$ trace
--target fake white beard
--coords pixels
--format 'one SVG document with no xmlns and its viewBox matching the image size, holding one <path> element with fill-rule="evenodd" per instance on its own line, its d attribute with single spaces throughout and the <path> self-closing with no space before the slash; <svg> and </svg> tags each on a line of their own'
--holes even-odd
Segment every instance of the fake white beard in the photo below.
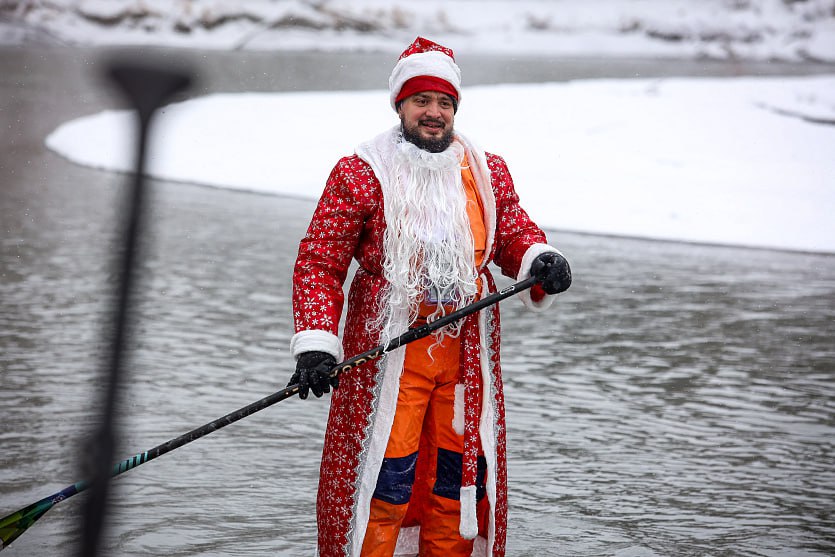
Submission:
<svg viewBox="0 0 835 557">
<path fill-rule="evenodd" d="M 385 258 L 382 272 L 389 285 L 383 296 L 375 328 L 382 329 L 382 343 L 386 344 L 405 330 L 391 330 L 399 325 L 392 322 L 392 315 L 400 310 L 408 310 L 408 326 L 415 322 L 421 302 L 429 302 L 425 295 L 430 292 L 437 301 L 430 320 L 465 306 L 473 300 L 477 291 L 477 274 L 474 263 L 474 242 L 466 209 L 467 199 L 462 182 L 460 165 L 464 154 L 463 146 L 456 140 L 442 153 L 429 153 L 402 139 L 395 150 L 389 190 L 385 192 L 385 217 L 387 226 L 383 239 Z M 461 328 L 457 325 L 452 325 L 434 333 L 438 342 L 445 336 L 456 336 Z"/>
</svg>

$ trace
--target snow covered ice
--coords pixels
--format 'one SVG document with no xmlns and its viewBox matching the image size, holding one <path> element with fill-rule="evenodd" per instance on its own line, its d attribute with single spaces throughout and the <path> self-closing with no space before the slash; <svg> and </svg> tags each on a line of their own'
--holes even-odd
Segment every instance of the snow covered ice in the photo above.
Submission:
<svg viewBox="0 0 835 557">
<path fill-rule="evenodd" d="M 548 228 L 630 236 L 835 253 L 835 99 L 835 65 L 832 76 L 809 77 L 588 80 L 562 83 L 467 86 L 467 68 L 463 66 L 464 94 L 456 126 L 488 150 L 506 157 L 523 201 L 537 222 Z M 749 60 L 835 61 L 835 1 L 731 0 L 492 1 L 476 3 L 465 0 L 412 2 L 371 0 L 310 2 L 253 0 L 246 2 L 83 1 L 55 0 L 49 3 L 19 3 L 0 31 L 6 42 L 36 37 L 69 44 L 160 44 L 203 48 L 381 50 L 396 54 L 419 33 L 449 45 L 459 53 L 725 58 Z M 167 179 L 295 196 L 317 197 L 333 164 L 360 142 L 396 123 L 384 90 L 355 92 L 214 95 L 174 105 L 160 118 L 149 167 L 152 174 Z M 120 171 L 131 169 L 128 113 L 104 112 L 61 125 L 47 140 L 47 146 L 79 164 Z M 347 100 L 364 118 L 352 120 L 339 106 Z M 312 123 L 327 122 L 328 134 Z"/>
<path fill-rule="evenodd" d="M 323 0 L 315 2 L 300 0 L 184 0 L 53 0 L 46 2 L 25 0 L 0 2 L 0 43 L 36 39 L 64 44 L 162 44 L 214 49 L 355 50 L 387 50 L 398 53 L 418 34 L 428 34 L 440 42 L 454 45 L 457 52 L 535 53 L 552 55 L 647 56 L 835 61 L 835 0 L 490 0 Z"/>
<path fill-rule="evenodd" d="M 812 123 L 808 119 L 835 121 L 835 77 L 802 78 L 592 80 L 558 84 L 528 84 L 466 87 L 455 126 L 479 141 L 484 148 L 506 157 L 519 193 L 533 218 L 545 227 L 597 233 L 802 250 L 835 252 L 835 125 Z M 379 91 L 213 95 L 172 105 L 159 117 L 148 172 L 161 178 L 272 193 L 317 198 L 333 164 L 363 140 L 396 123 L 384 90 Z M 133 150 L 127 142 L 133 121 L 129 113 L 108 111 L 66 123 L 47 138 L 48 147 L 79 163 L 112 170 L 129 171 Z M 502 118 L 483 118 L 501 105 Z M 327 122 L 328 134 L 310 121 Z M 347 102 L 353 107 L 348 113 L 342 108 Z"/>
</svg>

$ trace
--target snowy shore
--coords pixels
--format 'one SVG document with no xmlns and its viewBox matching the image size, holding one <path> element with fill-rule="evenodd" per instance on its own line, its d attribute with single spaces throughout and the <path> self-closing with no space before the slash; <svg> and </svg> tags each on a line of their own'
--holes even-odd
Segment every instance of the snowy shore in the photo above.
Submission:
<svg viewBox="0 0 835 557">
<path fill-rule="evenodd" d="M 438 41 L 454 44 L 459 52 L 575 56 L 696 58 L 835 62 L 835 0 L 419 0 L 176 0 L 1 0 L 0 5 L 0 43 L 47 43 L 71 45 L 115 45 L 148 44 L 210 49 L 312 50 L 377 50 L 398 52 L 418 34 L 432 35 Z"/>
<path fill-rule="evenodd" d="M 525 84 L 470 87 L 465 90 L 455 127 L 507 159 L 523 202 L 537 222 L 549 228 L 618 235 L 835 253 L 835 85 L 835 76 L 799 78 L 592 80 L 555 84 Z M 398 122 L 387 103 L 386 90 L 342 92 L 216 94 L 169 106 L 160 117 L 148 172 L 160 178 L 261 192 L 317 198 L 333 164 L 360 142 Z M 122 172 L 131 169 L 130 113 L 107 111 L 65 123 L 46 139 L 48 147 L 80 164 Z M 501 106 L 501 117 L 484 118 Z"/>
<path fill-rule="evenodd" d="M 216 0 L 84 0 L 0 1 L 0 43 L 29 45 L 45 43 L 106 46 L 140 44 L 220 49 L 368 51 L 400 52 L 418 33 L 452 46 L 456 52 L 686 59 L 701 58 L 833 62 L 832 75 L 804 78 L 586 80 L 567 83 L 467 86 L 464 66 L 465 95 L 456 125 L 485 148 L 507 157 L 521 196 L 537 221 L 549 228 L 653 238 L 835 253 L 835 102 L 835 0 L 539 0 L 502 1 L 250 0 L 243 2 Z M 165 179 L 284 195 L 316 198 L 332 165 L 359 143 L 397 122 L 382 91 L 320 93 L 213 95 L 174 105 L 165 111 L 150 173 Z M 104 112 L 64 124 L 46 139 L 49 148 L 80 164 L 121 172 L 130 168 L 129 113 Z M 348 98 L 352 104 L 351 115 L 340 108 Z M 501 118 L 484 117 L 502 106 Z"/>
</svg>

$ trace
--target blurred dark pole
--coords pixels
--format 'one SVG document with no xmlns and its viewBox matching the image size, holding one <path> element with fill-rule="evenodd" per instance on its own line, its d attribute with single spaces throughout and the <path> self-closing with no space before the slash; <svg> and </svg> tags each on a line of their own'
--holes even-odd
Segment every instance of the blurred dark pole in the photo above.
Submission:
<svg viewBox="0 0 835 557">
<path fill-rule="evenodd" d="M 137 113 L 138 121 L 136 168 L 126 202 L 126 217 L 123 250 L 115 265 L 118 271 L 119 289 L 113 313 L 114 321 L 108 367 L 104 371 L 104 401 L 100 428 L 94 434 L 83 457 L 83 468 L 91 479 L 90 493 L 83 512 L 83 526 L 80 556 L 85 557 L 97 557 L 108 503 L 109 483 L 113 469 L 116 434 L 114 424 L 118 410 L 118 393 L 125 360 L 132 298 L 135 288 L 139 241 L 143 226 L 146 154 L 149 132 L 154 114 L 171 96 L 187 87 L 192 82 L 189 73 L 151 64 L 126 61 L 116 61 L 107 65 L 107 77 L 118 86 Z"/>
</svg>

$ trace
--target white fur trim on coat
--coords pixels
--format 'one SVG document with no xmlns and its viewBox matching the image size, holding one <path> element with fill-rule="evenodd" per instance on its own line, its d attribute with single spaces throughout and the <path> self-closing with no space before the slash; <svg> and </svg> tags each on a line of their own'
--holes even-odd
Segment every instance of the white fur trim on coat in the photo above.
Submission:
<svg viewBox="0 0 835 557">
<path fill-rule="evenodd" d="M 456 434 L 464 436 L 465 431 L 465 424 L 464 420 L 465 412 L 465 385 L 461 383 L 455 385 L 454 394 L 453 416 L 452 427 Z"/>
<path fill-rule="evenodd" d="M 476 486 L 462 486 L 460 489 L 460 513 L 459 532 L 462 538 L 470 540 L 475 538 L 478 533 L 478 529 L 476 508 L 477 504 L 476 495 Z"/>
<path fill-rule="evenodd" d="M 555 248 L 546 244 L 533 244 L 524 254 L 516 281 L 521 281 L 530 277 L 530 269 L 533 262 L 538 256 L 544 253 L 553 252 L 563 255 Z M 533 301 L 530 294 L 530 289 L 520 292 L 519 296 L 525 306 L 536 312 L 543 311 L 550 307 L 554 300 L 554 296 L 547 295 L 541 300 L 537 302 Z"/>
<path fill-rule="evenodd" d="M 377 401 L 377 411 L 370 430 L 364 465 L 360 467 L 348 553 L 352 557 L 358 557 L 366 533 L 370 510 L 370 501 L 373 494 L 393 421 L 405 353 L 405 349 L 399 349 L 387 354 L 384 363 L 384 376 Z M 496 477 L 498 477 L 496 440 L 496 410 L 494 397 L 483 396 L 479 435 L 487 464 L 486 496 L 490 505 L 486 538 L 475 536 L 473 556 L 491 555 L 495 539 L 495 508 L 497 497 Z M 484 207 L 485 226 L 488 232 L 486 253 L 490 253 L 495 239 L 496 217 L 496 200 L 492 189 L 490 172 L 484 152 L 459 132 L 455 138 L 465 146 Z M 397 143 L 400 126 L 397 125 L 356 147 L 356 154 L 370 166 L 385 192 L 392 175 L 390 160 Z M 488 340 L 486 321 L 487 312 L 480 312 L 478 320 L 481 340 L 479 354 L 483 389 L 488 393 L 492 382 L 490 358 L 485 344 Z M 413 557 L 417 554 L 416 543 L 419 527 L 401 529 L 395 554 Z M 486 281 L 482 281 L 482 297 L 490 294 Z M 401 314 L 393 318 L 406 326 L 406 315 Z"/>
<path fill-rule="evenodd" d="M 366 433 L 370 436 L 366 446 L 365 462 L 360 468 L 354 507 L 353 531 L 349 539 L 350 550 L 348 554 L 352 557 L 360 557 L 369 519 L 371 501 L 390 435 L 396 411 L 401 375 L 404 365 L 406 347 L 401 347 L 386 354 L 382 362 L 382 377 L 378 379 L 381 383 L 376 400 L 376 408 Z M 407 311 L 397 309 L 392 316 L 393 321 L 405 330 L 407 324 Z"/>
<path fill-rule="evenodd" d="M 399 60 L 392 71 L 389 81 L 391 107 L 396 110 L 395 105 L 395 100 L 406 81 L 412 78 L 420 76 L 430 76 L 442 79 L 450 83 L 457 92 L 459 105 L 461 98 L 461 72 L 454 60 L 442 52 L 436 51 L 431 51 L 420 53 L 415 53 Z"/>
<path fill-rule="evenodd" d="M 497 409 L 494 396 L 483 396 L 479 427 L 479 436 L 486 463 L 486 477 L 491 479 L 485 483 L 487 497 L 489 504 L 489 514 L 487 527 L 486 550 L 478 555 L 492 555 L 496 532 L 495 513 L 497 498 L 497 483 L 494 479 L 498 477 L 498 460 L 496 443 L 498 436 L 496 429 L 497 421 Z M 478 319 L 479 329 L 479 335 L 482 340 L 479 351 L 479 358 L 481 363 L 482 385 L 484 392 L 491 392 L 494 377 L 491 371 L 490 358 L 487 349 L 489 334 L 487 323 L 487 311 L 481 311 Z M 486 297 L 490 293 L 487 284 L 482 284 L 482 297 Z"/>
<path fill-rule="evenodd" d="M 338 361 L 343 360 L 343 350 L 341 342 L 337 336 L 327 331 L 321 330 L 304 330 L 295 334 L 291 339 L 290 347 L 292 357 L 296 360 L 301 353 L 312 351 L 318 351 L 325 352 L 331 355 Z"/>
</svg>

